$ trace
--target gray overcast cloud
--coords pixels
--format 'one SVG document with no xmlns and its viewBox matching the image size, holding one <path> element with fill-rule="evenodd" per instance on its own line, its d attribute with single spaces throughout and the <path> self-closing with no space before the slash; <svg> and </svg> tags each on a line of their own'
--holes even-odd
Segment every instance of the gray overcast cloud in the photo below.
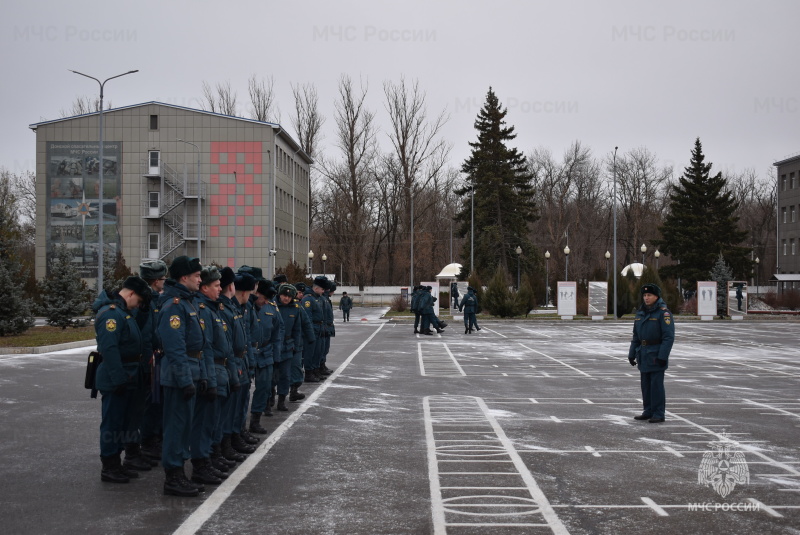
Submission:
<svg viewBox="0 0 800 535">
<path fill-rule="evenodd" d="M 589 146 L 597 156 L 644 146 L 681 172 L 698 135 L 715 170 L 741 171 L 752 167 L 764 177 L 774 161 L 800 151 L 800 70 L 798 66 L 800 3 L 793 0 L 749 2 L 737 1 L 492 1 L 385 2 L 327 1 L 285 2 L 255 1 L 149 1 L 4 1 L 1 10 L 3 51 L 2 118 L 0 165 L 16 172 L 35 169 L 35 138 L 28 124 L 58 118 L 77 96 L 98 96 L 97 83 L 67 71 L 71 68 L 103 79 L 135 68 L 141 72 L 107 83 L 104 97 L 116 107 L 155 100 L 199 109 L 202 82 L 230 82 L 238 93 L 239 115 L 248 116 L 247 81 L 250 75 L 273 76 L 284 127 L 291 132 L 291 83 L 315 83 L 326 119 L 322 151 L 333 153 L 333 115 L 338 79 L 344 73 L 369 84 L 370 103 L 385 133 L 387 120 L 382 98 L 384 80 L 417 79 L 426 93 L 430 116 L 446 109 L 451 119 L 442 133 L 452 145 L 451 164 L 459 168 L 475 138 L 473 123 L 490 85 L 508 108 L 507 122 L 516 127 L 516 146 L 526 154 L 541 145 L 559 155 L 576 139 Z"/>
</svg>

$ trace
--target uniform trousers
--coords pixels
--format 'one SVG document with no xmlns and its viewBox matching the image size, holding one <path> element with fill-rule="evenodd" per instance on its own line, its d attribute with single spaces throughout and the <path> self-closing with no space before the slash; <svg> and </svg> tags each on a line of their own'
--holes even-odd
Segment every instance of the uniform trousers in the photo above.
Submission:
<svg viewBox="0 0 800 535">
<path fill-rule="evenodd" d="M 133 418 L 134 403 L 132 401 L 135 395 L 135 389 L 129 388 L 121 394 L 117 394 L 112 391 L 101 391 L 102 397 L 102 416 L 100 428 L 100 453 L 103 458 L 116 455 L 124 449 L 124 445 L 131 442 L 132 438 L 129 432 L 129 423 Z"/>
<path fill-rule="evenodd" d="M 182 388 L 163 386 L 164 427 L 162 447 L 162 465 L 166 470 L 183 467 L 184 463 L 189 457 L 189 453 L 194 407 L 196 399 L 196 395 L 185 401 Z"/>
<path fill-rule="evenodd" d="M 464 312 L 464 320 L 465 328 L 470 329 L 478 329 L 478 326 L 475 312 Z"/>
<path fill-rule="evenodd" d="M 304 381 L 303 359 L 305 351 L 305 348 L 303 352 L 299 351 L 295 353 L 291 360 L 291 370 L 290 385 L 301 385 Z M 273 376 L 273 384 L 277 386 L 277 372 Z M 313 345 L 313 343 L 309 345 Z"/>
<path fill-rule="evenodd" d="M 216 422 L 219 416 L 219 407 L 215 399 L 213 400 L 209 399 L 204 395 L 198 395 L 196 400 L 193 414 L 190 446 L 192 459 L 202 459 L 209 458 L 211 453 L 212 436 Z"/>
<path fill-rule="evenodd" d="M 648 415 L 652 418 L 660 419 L 665 417 L 665 395 L 664 380 L 665 370 L 650 372 L 641 372 L 641 387 L 643 402 L 643 415 Z"/>
<path fill-rule="evenodd" d="M 291 368 L 293 357 L 293 355 L 284 355 L 284 360 L 275 363 L 276 365 L 277 379 L 277 391 L 278 395 L 287 395 L 289 391 L 291 375 Z"/>
<path fill-rule="evenodd" d="M 262 368 L 257 366 L 255 377 L 255 389 L 253 393 L 252 400 L 251 412 L 256 413 L 263 413 L 266 409 L 268 398 L 270 397 L 273 381 L 272 377 L 273 363 L 271 362 Z"/>
</svg>

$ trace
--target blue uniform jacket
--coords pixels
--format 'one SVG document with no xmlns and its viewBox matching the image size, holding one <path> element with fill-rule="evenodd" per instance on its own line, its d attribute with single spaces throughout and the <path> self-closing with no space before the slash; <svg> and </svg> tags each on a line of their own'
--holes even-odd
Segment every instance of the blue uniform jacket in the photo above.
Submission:
<svg viewBox="0 0 800 535">
<path fill-rule="evenodd" d="M 422 290 L 417 290 L 412 293 L 410 303 L 410 311 L 416 313 L 420 313 L 418 308 L 417 308 L 419 300 L 420 295 L 422 294 Z"/>
<path fill-rule="evenodd" d="M 633 335 L 628 355 L 628 359 L 637 358 L 638 368 L 641 372 L 650 372 L 666 370 L 668 366 L 668 359 L 674 340 L 674 319 L 663 300 L 659 298 L 653 306 L 648 309 L 643 303 L 637 311 L 633 328 Z M 664 362 L 663 367 L 656 363 L 656 358 Z"/>
<path fill-rule="evenodd" d="M 459 307 L 459 311 L 463 310 L 467 313 L 476 313 L 478 304 L 478 299 L 474 292 L 470 291 L 464 296 Z"/>
<path fill-rule="evenodd" d="M 325 336 L 335 337 L 335 330 L 333 306 L 327 290 L 320 299 L 323 311 L 323 316 Z"/>
<path fill-rule="evenodd" d="M 281 362 L 293 358 L 294 352 L 302 352 L 304 347 L 301 329 L 301 317 L 302 311 L 300 305 L 292 300 L 287 306 L 279 302 L 278 309 L 282 317 L 285 331 L 280 357 L 276 354 L 274 357 L 275 362 Z"/>
<path fill-rule="evenodd" d="M 306 312 L 311 321 L 316 338 L 323 336 L 323 324 L 324 320 L 322 306 L 319 297 L 315 294 L 311 288 L 307 288 L 302 299 L 300 304 Z"/>
<path fill-rule="evenodd" d="M 196 300 L 201 320 L 201 325 L 205 330 L 206 343 L 203 356 L 203 363 L 206 368 L 206 375 L 208 382 L 208 387 L 217 387 L 220 370 L 227 373 L 224 366 L 226 360 L 230 355 L 230 341 L 227 332 L 227 327 L 219 313 L 219 303 L 198 292 Z"/>
<path fill-rule="evenodd" d="M 316 342 L 316 337 L 311 320 L 308 314 L 304 308 L 300 306 L 302 313 L 300 316 L 301 320 L 301 328 L 302 332 L 306 345 L 312 344 Z M 300 301 L 295 299 L 294 302 L 299 303 Z"/>
<path fill-rule="evenodd" d="M 201 379 L 201 353 L 205 344 L 204 333 L 199 320 L 198 311 L 194 303 L 194 293 L 189 291 L 186 287 L 172 280 L 167 280 L 159 301 L 158 325 L 157 329 L 164 351 L 161 370 L 161 385 L 169 387 L 183 388 Z"/>
<path fill-rule="evenodd" d="M 128 383 L 132 388 L 137 385 L 139 376 L 139 366 L 143 351 L 143 344 L 140 329 L 133 315 L 128 310 L 125 302 L 116 292 L 109 295 L 103 290 L 91 308 L 96 312 L 95 325 L 97 348 L 103 359 L 97 370 L 95 387 L 101 391 L 114 391 L 118 386 Z"/>
<path fill-rule="evenodd" d="M 343 296 L 340 300 L 339 307 L 338 307 L 340 310 L 347 311 L 351 310 L 353 306 L 352 303 L 352 299 L 348 296 Z"/>
<path fill-rule="evenodd" d="M 230 298 L 223 295 L 220 298 L 220 314 L 226 325 L 230 341 L 231 353 L 228 358 L 227 368 L 230 376 L 231 381 L 239 382 L 244 372 L 244 361 L 243 359 L 246 355 L 248 342 L 244 323 L 239 304 L 234 298 Z"/>
<path fill-rule="evenodd" d="M 260 327 L 261 339 L 256 357 L 256 364 L 259 368 L 263 368 L 274 363 L 274 355 L 280 355 L 282 342 L 284 337 L 284 327 L 282 317 L 278 310 L 276 303 L 268 300 L 258 311 L 258 316 Z"/>
</svg>

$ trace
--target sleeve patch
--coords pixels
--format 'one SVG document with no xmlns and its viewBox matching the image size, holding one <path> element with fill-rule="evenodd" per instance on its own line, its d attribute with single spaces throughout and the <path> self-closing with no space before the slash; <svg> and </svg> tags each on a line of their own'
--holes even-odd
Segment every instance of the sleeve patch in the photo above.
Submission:
<svg viewBox="0 0 800 535">
<path fill-rule="evenodd" d="M 107 331 L 110 332 L 114 332 L 116 329 L 117 325 L 115 320 L 113 319 L 108 319 L 106 322 L 105 326 Z"/>
<path fill-rule="evenodd" d="M 171 316 L 169 321 L 171 328 L 176 329 L 180 328 L 181 324 L 181 319 L 179 315 L 174 315 L 172 316 Z"/>
</svg>

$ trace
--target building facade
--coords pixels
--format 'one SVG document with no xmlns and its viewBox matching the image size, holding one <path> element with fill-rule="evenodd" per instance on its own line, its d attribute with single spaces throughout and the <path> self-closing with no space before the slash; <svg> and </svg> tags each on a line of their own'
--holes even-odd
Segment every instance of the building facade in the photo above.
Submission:
<svg viewBox="0 0 800 535">
<path fill-rule="evenodd" d="M 106 258 L 119 252 L 134 270 L 141 260 L 160 258 L 168 262 L 177 255 L 199 256 L 203 264 L 238 266 L 245 264 L 262 268 L 266 277 L 292 260 L 304 265 L 309 247 L 309 216 L 310 166 L 313 161 L 280 125 L 154 102 L 103 111 L 103 156 L 100 162 L 99 139 L 99 112 L 32 124 L 36 137 L 37 211 L 36 257 L 36 278 L 45 277 L 47 263 L 55 248 L 63 244 L 74 252 L 74 261 L 86 279 L 94 279 L 97 275 L 99 234 L 101 227 Z M 101 208 L 99 175 L 102 167 L 103 180 Z"/>
<path fill-rule="evenodd" d="M 779 289 L 800 288 L 800 154 L 772 164 L 777 168 L 777 219 L 777 272 L 774 278 L 778 283 Z"/>
</svg>

